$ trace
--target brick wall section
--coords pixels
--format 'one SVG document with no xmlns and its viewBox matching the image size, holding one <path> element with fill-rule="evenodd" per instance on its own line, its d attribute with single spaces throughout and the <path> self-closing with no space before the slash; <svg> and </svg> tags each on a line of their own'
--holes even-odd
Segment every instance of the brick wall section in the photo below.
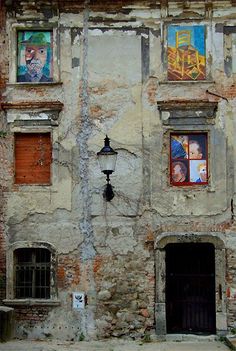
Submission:
<svg viewBox="0 0 236 351">
<path fill-rule="evenodd" d="M 228 324 L 230 328 L 235 328 L 235 323 L 236 307 L 236 301 L 230 300 L 228 302 Z"/>
<path fill-rule="evenodd" d="M 0 58 L 1 65 L 0 66 L 0 102 L 2 102 L 2 94 L 5 88 L 7 79 L 8 70 L 7 51 L 6 29 L 6 14 L 5 9 L 2 0 L 0 2 L 0 41 L 1 45 Z"/>
<path fill-rule="evenodd" d="M 78 260 L 79 254 L 77 255 L 73 255 L 71 256 L 65 255 L 58 257 L 57 279 L 58 288 L 61 289 L 68 288 L 68 287 L 72 288 L 74 286 L 78 286 L 78 285 L 80 281 L 80 264 Z"/>
<path fill-rule="evenodd" d="M 6 265 L 6 245 L 4 227 L 5 229 L 4 221 L 5 201 L 5 197 L 4 195 L 7 190 L 8 192 L 9 185 L 12 181 L 13 177 L 13 169 L 14 171 L 12 160 L 13 136 L 8 134 L 3 136 L 0 134 L 0 158 L 1 162 L 0 173 L 0 303 L 1 305 L 1 300 L 5 298 L 5 287 Z M 3 131 L 5 133 L 4 129 L 0 129 L 0 133 Z"/>
<path fill-rule="evenodd" d="M 83 10 L 85 1 L 83 0 L 42 0 L 35 2 L 30 1 L 14 0 L 10 8 L 16 8 L 19 12 L 36 13 L 39 9 L 50 10 L 56 10 L 58 6 L 61 11 L 70 12 L 77 12 Z M 89 0 L 89 7 L 95 11 L 112 10 L 121 10 L 129 5 L 143 5 L 155 8 L 160 8 L 162 1 L 146 0 L 118 0 L 114 1 L 106 0 Z M 179 1 L 176 1 L 176 5 L 182 8 L 183 4 L 183 0 Z M 232 6 L 236 6 L 235 0 L 231 0 Z M 192 1 L 197 1 L 195 0 L 189 0 Z"/>
<path fill-rule="evenodd" d="M 47 307 L 37 306 L 38 307 L 32 306 L 23 306 L 19 307 L 15 307 L 15 318 L 17 322 L 21 322 L 31 327 L 35 326 L 37 323 L 42 322 L 47 319 L 48 314 L 51 310 L 52 308 L 51 307 Z"/>
<path fill-rule="evenodd" d="M 227 298 L 228 318 L 228 325 L 231 327 L 235 327 L 236 304 L 235 285 L 236 287 L 236 253 L 234 250 L 228 249 L 226 251 L 226 258 L 227 270 L 226 268 L 227 274 L 226 278 L 227 290 Z M 234 287 L 234 289 L 231 288 Z"/>
<path fill-rule="evenodd" d="M 234 99 L 236 96 L 236 84 L 233 84 L 229 86 L 221 86 L 217 87 L 216 92 L 221 96 L 224 98 L 230 99 Z"/>
<path fill-rule="evenodd" d="M 6 33 L 5 26 L 6 16 L 3 1 L 0 1 L 0 46 L 1 44 L 0 59 L 1 64 L 0 67 L 0 119 L 1 121 L 0 126 L 1 132 L 3 131 L 4 119 L 4 115 L 1 109 L 1 104 L 3 101 L 3 93 L 6 85 L 7 75 L 7 60 Z M 1 167 L 0 174 L 0 303 L 1 305 L 1 300 L 5 298 L 5 272 L 6 268 L 5 257 L 5 241 L 3 227 L 4 229 L 4 191 L 6 188 L 5 175 L 5 166 L 3 172 L 2 169 L 4 167 Z M 4 164 L 5 158 L 3 158 L 5 146 L 6 145 L 1 136 L 0 139 L 0 148 L 1 164 Z"/>
<path fill-rule="evenodd" d="M 159 233 L 166 232 L 186 232 L 190 230 L 194 232 L 220 232 L 224 233 L 226 231 L 230 230 L 230 229 L 233 225 L 230 219 L 221 223 L 212 224 L 190 221 L 188 223 L 187 219 L 186 222 L 181 223 L 163 224 L 159 229 Z"/>
</svg>

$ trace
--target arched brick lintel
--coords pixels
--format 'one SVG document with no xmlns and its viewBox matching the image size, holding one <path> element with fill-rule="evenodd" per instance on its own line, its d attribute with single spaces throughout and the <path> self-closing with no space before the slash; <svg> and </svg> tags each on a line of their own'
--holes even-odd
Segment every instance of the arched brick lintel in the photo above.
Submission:
<svg viewBox="0 0 236 351">
<path fill-rule="evenodd" d="M 157 238 L 155 242 L 155 249 L 160 249 L 158 250 L 164 249 L 167 244 L 174 243 L 211 243 L 214 245 L 215 249 L 219 249 L 220 250 L 225 248 L 225 241 L 224 236 L 222 233 L 218 232 L 163 232 Z"/>
</svg>

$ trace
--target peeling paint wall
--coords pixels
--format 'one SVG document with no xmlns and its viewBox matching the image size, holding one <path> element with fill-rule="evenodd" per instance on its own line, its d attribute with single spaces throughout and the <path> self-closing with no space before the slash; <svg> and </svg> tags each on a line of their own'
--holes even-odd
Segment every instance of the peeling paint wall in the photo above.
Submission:
<svg viewBox="0 0 236 351">
<path fill-rule="evenodd" d="M 45 338 L 49 336 L 67 340 L 79 340 L 83 335 L 88 339 L 118 336 L 142 337 L 147 331 L 165 332 L 155 322 L 163 326 L 165 316 L 155 296 L 159 286 L 165 290 L 165 282 L 158 281 L 164 259 L 154 246 L 163 233 L 172 233 L 179 242 L 191 239 L 194 243 L 203 232 L 205 241 L 219 231 L 226 248 L 220 248 L 217 257 L 222 269 L 217 279 L 224 282 L 223 297 L 217 316 L 217 333 L 235 326 L 236 292 L 235 272 L 236 268 L 235 256 L 236 250 L 234 217 L 235 209 L 234 171 L 236 159 L 235 144 L 235 101 L 236 91 L 234 67 L 232 63 L 234 58 L 236 9 L 230 1 L 168 1 L 119 1 L 115 2 L 95 1 L 77 1 L 41 1 L 31 4 L 21 1 L 11 1 L 7 6 L 6 34 L 0 34 L 9 45 L 4 60 L 9 59 L 8 84 L 1 82 L 2 100 L 2 129 L 7 133 L 4 175 L 0 180 L 3 185 L 2 211 L 4 215 L 4 232 L 0 236 L 1 251 L 9 253 L 11 245 L 20 242 L 49 242 L 56 250 L 55 275 L 58 295 L 56 304 L 34 305 L 32 310 L 27 304 L 5 301 L 14 306 L 17 318 L 16 335 L 30 338 L 34 337 Z M 171 24 L 202 25 L 206 26 L 206 81 L 177 82 L 167 82 L 167 26 Z M 176 187 L 170 185 L 169 155 L 170 132 L 207 132 L 209 136 L 209 182 L 208 186 Z M 14 132 L 51 132 L 53 148 L 52 186 L 22 186 L 14 184 Z M 16 82 L 16 33 L 19 28 L 52 30 L 54 51 L 54 84 L 22 84 Z M 111 145 L 118 153 L 117 168 L 110 178 L 116 195 L 111 202 L 105 202 L 102 196 L 106 179 L 99 169 L 96 153 L 101 149 L 106 133 L 111 140 Z M 87 297 L 87 305 L 83 311 L 72 309 L 72 292 L 83 291 Z M 13 284 L 11 277 L 7 272 L 7 284 Z M 4 262 L 0 261 L 0 269 L 5 273 Z M 226 259 L 226 272 L 222 258 Z"/>
</svg>

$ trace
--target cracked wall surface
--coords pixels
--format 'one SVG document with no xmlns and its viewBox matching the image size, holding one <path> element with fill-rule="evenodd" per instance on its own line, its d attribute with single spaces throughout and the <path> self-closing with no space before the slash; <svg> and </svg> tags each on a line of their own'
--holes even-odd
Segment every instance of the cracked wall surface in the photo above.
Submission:
<svg viewBox="0 0 236 351">
<path fill-rule="evenodd" d="M 156 329 L 161 333 L 165 319 L 162 302 L 157 300 L 157 288 L 165 289 L 165 281 L 159 281 L 162 277 L 164 258 L 154 245 L 164 233 L 172 233 L 178 242 L 195 242 L 202 232 L 206 241 L 219 231 L 225 246 L 217 256 L 221 268 L 218 280 L 225 283 L 217 321 L 217 332 L 235 327 L 236 295 L 236 249 L 234 216 L 235 208 L 235 194 L 234 171 L 236 158 L 235 139 L 236 78 L 233 65 L 236 9 L 232 1 L 190 1 L 186 2 L 172 1 L 56 1 L 23 2 L 19 0 L 7 2 L 7 19 L 3 19 L 3 26 L 7 33 L 1 32 L 1 40 L 7 42 L 5 54 L 1 53 L 6 77 L 1 80 L 1 127 L 6 136 L 0 139 L 0 157 L 4 162 L 0 176 L 2 189 L 0 220 L 4 225 L 0 239 L 0 247 L 4 257 L 0 261 L 0 279 L 1 299 L 14 306 L 17 320 L 16 336 L 32 338 L 53 337 L 66 340 L 80 340 L 82 334 L 87 339 L 127 336 L 137 338 Z M 11 302 L 5 294 L 5 254 L 13 244 L 23 242 L 49 242 L 56 250 L 55 274 L 57 289 L 57 305 L 27 305 Z M 180 82 L 168 82 L 166 54 L 167 26 L 171 24 L 200 24 L 206 26 L 206 43 L 207 77 L 206 81 Z M 210 177 L 208 186 L 176 187 L 170 185 L 169 172 L 170 132 L 207 132 L 209 136 L 209 167 Z M 53 38 L 55 67 L 54 84 L 23 84 L 15 82 L 16 57 L 15 34 L 19 28 L 53 30 Z M 53 156 L 51 186 L 23 186 L 14 184 L 14 132 L 50 132 L 52 136 Z M 106 133 L 111 140 L 111 145 L 118 153 L 116 171 L 110 176 L 116 197 L 110 202 L 103 200 L 105 177 L 100 171 L 96 154 L 101 149 Z M 85 309 L 78 311 L 72 308 L 72 292 L 83 291 L 88 299 Z M 11 63 L 8 70 L 7 59 Z"/>
</svg>

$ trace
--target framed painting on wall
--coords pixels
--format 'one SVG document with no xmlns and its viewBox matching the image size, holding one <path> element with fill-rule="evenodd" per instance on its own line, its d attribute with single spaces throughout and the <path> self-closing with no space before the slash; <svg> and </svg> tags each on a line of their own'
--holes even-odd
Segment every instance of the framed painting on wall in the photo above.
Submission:
<svg viewBox="0 0 236 351">
<path fill-rule="evenodd" d="M 174 25 L 170 25 L 168 28 L 167 43 L 168 41 L 167 56 L 168 66 L 167 75 L 167 79 L 173 81 L 189 81 L 206 80 L 206 63 L 205 40 L 205 26 L 201 25 L 188 26 Z"/>
<path fill-rule="evenodd" d="M 17 82 L 30 82 L 34 83 L 45 82 L 53 82 L 53 52 L 52 48 L 53 38 L 51 31 L 30 31 L 17 31 L 17 47 L 18 51 L 17 60 Z"/>
<path fill-rule="evenodd" d="M 208 184 L 208 162 L 207 139 L 207 133 L 173 133 L 170 137 L 170 183 L 173 185 L 183 186 L 184 185 L 204 185 Z"/>
</svg>

